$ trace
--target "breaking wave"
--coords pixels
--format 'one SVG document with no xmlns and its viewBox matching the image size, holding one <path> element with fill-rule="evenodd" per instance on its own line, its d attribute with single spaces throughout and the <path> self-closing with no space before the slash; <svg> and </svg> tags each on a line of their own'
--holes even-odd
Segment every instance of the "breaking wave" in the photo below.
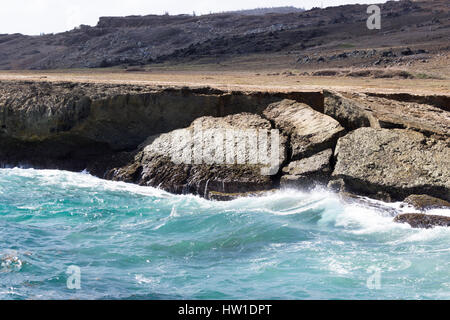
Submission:
<svg viewBox="0 0 450 320">
<path fill-rule="evenodd" d="M 385 203 L 368 199 L 356 202 L 343 201 L 339 196 L 323 189 L 307 192 L 284 190 L 260 198 L 243 198 L 228 202 L 209 201 L 192 195 L 173 195 L 154 188 L 102 180 L 85 173 L 14 168 L 0 170 L 0 299 L 224 299 L 450 299 L 450 229 L 440 227 L 428 230 L 414 229 L 405 224 L 393 223 L 393 217 L 400 212 L 415 212 L 412 208 L 400 203 Z M 81 290 L 67 289 L 67 268 L 73 264 L 81 269 Z M 380 277 L 379 287 L 373 289 L 368 282 L 375 274 Z M 433 214 L 450 215 L 450 210 L 432 210 Z"/>
</svg>

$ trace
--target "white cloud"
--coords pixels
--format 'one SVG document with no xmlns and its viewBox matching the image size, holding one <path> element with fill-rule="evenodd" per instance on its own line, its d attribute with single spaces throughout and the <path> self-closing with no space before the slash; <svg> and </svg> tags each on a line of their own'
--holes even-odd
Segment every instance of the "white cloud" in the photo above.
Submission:
<svg viewBox="0 0 450 320">
<path fill-rule="evenodd" d="M 291 6 L 310 8 L 316 6 L 330 6 L 348 3 L 365 3 L 363 4 L 386 2 L 382 0 L 298 0 L 193 0 L 189 1 L 171 0 L 79 0 L 75 1 L 53 0 L 1 0 L 0 21 L 0 33 L 17 33 L 32 34 L 60 32 L 72 29 L 81 24 L 95 25 L 100 16 L 118 16 L 133 15 L 162 14 L 167 11 L 171 14 L 191 13 L 194 11 L 198 14 L 205 14 L 211 12 L 217 12 L 262 7 Z"/>
</svg>

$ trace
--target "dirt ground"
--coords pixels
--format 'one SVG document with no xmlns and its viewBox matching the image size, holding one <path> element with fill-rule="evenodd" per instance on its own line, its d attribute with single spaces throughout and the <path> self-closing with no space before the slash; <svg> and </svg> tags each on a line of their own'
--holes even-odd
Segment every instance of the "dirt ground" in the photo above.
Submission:
<svg viewBox="0 0 450 320">
<path fill-rule="evenodd" d="M 166 87 L 174 87 L 187 86 L 191 87 L 208 86 L 219 89 L 226 90 L 265 91 L 314 91 L 324 89 L 352 92 L 373 92 L 427 94 L 450 94 L 450 80 L 446 79 L 387 79 L 365 78 L 310 76 L 304 76 L 294 73 L 290 75 L 289 71 L 279 72 L 223 71 L 191 70 L 164 70 L 129 72 L 119 69 L 103 69 L 88 70 L 50 71 L 0 71 L 0 80 L 62 81 L 79 82 L 137 84 Z"/>
</svg>

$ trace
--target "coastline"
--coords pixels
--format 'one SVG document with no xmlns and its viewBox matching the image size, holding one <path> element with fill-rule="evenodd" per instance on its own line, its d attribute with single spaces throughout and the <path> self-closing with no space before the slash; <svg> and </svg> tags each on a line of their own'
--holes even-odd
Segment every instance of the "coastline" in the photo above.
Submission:
<svg viewBox="0 0 450 320">
<path fill-rule="evenodd" d="M 157 187 L 173 193 L 191 193 L 218 200 L 236 197 L 240 194 L 257 193 L 269 190 L 290 187 L 307 189 L 319 184 L 337 191 L 389 201 L 402 201 L 412 195 L 424 195 L 450 202 L 450 95 L 423 95 L 375 93 L 351 93 L 325 90 L 281 92 L 247 91 L 225 91 L 209 87 L 197 88 L 159 88 L 154 86 L 140 85 L 29 81 L 2 81 L 0 92 L 0 164 L 6 165 L 77 171 L 87 170 L 94 175 L 103 178 Z M 204 129 L 226 128 L 235 130 L 277 130 L 280 134 L 280 155 L 277 172 L 270 176 L 260 175 L 260 167 L 246 163 L 176 163 L 168 156 L 173 150 L 164 145 L 174 133 L 180 130 L 192 130 L 197 123 L 202 123 Z M 254 151 L 250 144 L 243 149 L 250 156 Z"/>
</svg>

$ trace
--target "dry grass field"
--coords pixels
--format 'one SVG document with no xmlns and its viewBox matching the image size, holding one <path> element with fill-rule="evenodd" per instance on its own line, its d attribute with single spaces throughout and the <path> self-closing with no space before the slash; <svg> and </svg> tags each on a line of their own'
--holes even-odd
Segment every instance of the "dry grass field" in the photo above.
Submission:
<svg viewBox="0 0 450 320">
<path fill-rule="evenodd" d="M 304 76 L 290 71 L 282 72 L 227 71 L 173 70 L 165 70 L 128 72 L 119 69 L 109 70 L 78 70 L 56 71 L 0 71 L 0 80 L 64 81 L 75 82 L 138 84 L 166 87 L 176 87 L 187 86 L 192 87 L 207 86 L 224 90 L 262 91 L 312 91 L 324 89 L 328 89 L 341 91 L 376 92 L 396 93 L 400 92 L 416 94 L 450 94 L 450 79 L 388 79 L 321 76 Z"/>
</svg>

